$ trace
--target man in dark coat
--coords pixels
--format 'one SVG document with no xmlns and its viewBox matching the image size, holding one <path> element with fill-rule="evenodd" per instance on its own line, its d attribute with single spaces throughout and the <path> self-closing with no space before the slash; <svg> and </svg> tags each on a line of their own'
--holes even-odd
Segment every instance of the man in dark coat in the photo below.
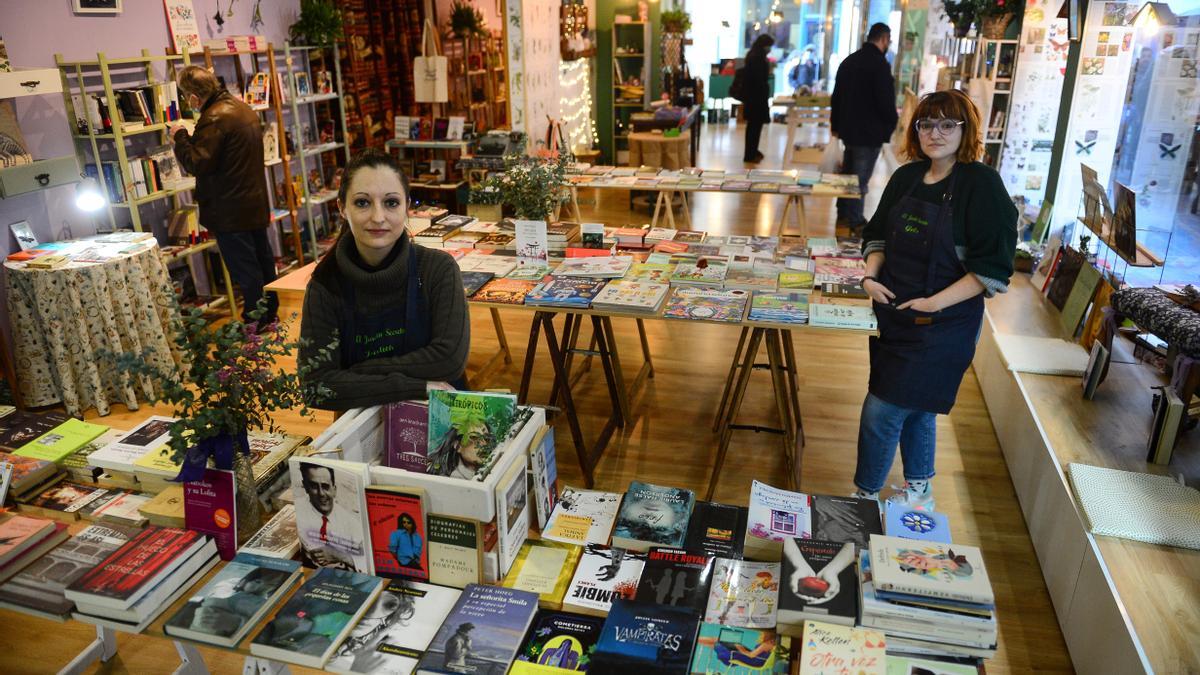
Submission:
<svg viewBox="0 0 1200 675">
<path fill-rule="evenodd" d="M 890 28 L 886 24 L 876 23 L 870 27 L 866 42 L 861 49 L 847 57 L 839 66 L 831 102 L 831 128 L 833 136 L 840 139 L 844 145 L 843 172 L 858 175 L 861 196 L 865 197 L 868 184 L 883 143 L 889 141 L 898 121 L 894 80 L 886 55 L 891 42 Z M 838 223 L 859 232 L 865 223 L 862 199 L 838 199 L 837 204 Z"/>
<path fill-rule="evenodd" d="M 742 76 L 742 99 L 746 123 L 745 144 L 743 161 L 754 163 L 761 161 L 765 156 L 758 150 L 763 125 L 770 121 L 769 101 L 771 93 L 769 87 L 770 66 L 766 55 L 774 44 L 774 39 L 769 35 L 764 34 L 757 37 L 746 55 Z"/>
<path fill-rule="evenodd" d="M 276 278 L 275 259 L 267 234 L 270 223 L 270 210 L 265 173 L 261 119 L 247 104 L 231 95 L 211 72 L 198 66 L 188 66 L 178 76 L 178 90 L 189 107 L 201 114 L 191 134 L 180 124 L 172 128 L 175 156 L 183 167 L 196 178 L 195 196 L 201 224 L 215 235 L 224 262 L 243 295 L 243 317 L 246 321 L 264 294 L 264 286 Z M 257 320 L 260 326 L 266 326 L 277 318 L 278 300 L 274 293 L 268 293 L 265 314 Z"/>
</svg>

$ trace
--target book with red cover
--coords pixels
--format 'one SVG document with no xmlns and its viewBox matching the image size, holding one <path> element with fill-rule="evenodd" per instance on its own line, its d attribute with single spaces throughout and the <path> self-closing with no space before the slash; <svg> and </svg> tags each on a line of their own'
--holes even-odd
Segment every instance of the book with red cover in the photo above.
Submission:
<svg viewBox="0 0 1200 675">
<path fill-rule="evenodd" d="M 99 606 L 109 606 L 123 610 L 131 607 L 163 578 L 184 562 L 197 549 L 203 547 L 206 536 L 194 531 L 150 526 L 145 529 L 98 565 L 70 585 L 66 592 L 67 598 Z"/>
<path fill-rule="evenodd" d="M 207 468 L 201 481 L 184 482 L 184 515 L 187 529 L 212 536 L 216 544 L 221 558 L 227 561 L 233 559 L 237 552 L 237 521 L 235 479 L 233 471 Z"/>
<path fill-rule="evenodd" d="M 367 510 L 376 575 L 386 577 L 402 577 L 420 580 L 429 580 L 429 565 L 424 498 L 419 490 L 374 486 L 366 488 Z"/>
</svg>

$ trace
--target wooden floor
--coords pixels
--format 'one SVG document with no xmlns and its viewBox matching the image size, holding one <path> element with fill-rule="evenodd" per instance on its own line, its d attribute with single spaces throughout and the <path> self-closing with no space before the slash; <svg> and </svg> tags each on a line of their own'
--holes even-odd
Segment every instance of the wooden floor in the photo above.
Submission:
<svg viewBox="0 0 1200 675">
<path fill-rule="evenodd" d="M 1070 672 L 1071 666 L 1013 489 L 974 375 L 968 372 L 952 415 L 938 418 L 938 474 L 933 483 L 939 509 L 950 516 L 955 541 L 982 547 L 996 595 L 1000 625 L 998 655 L 987 663 L 988 673 Z M 737 328 L 652 321 L 646 322 L 657 374 L 636 402 L 637 419 L 614 438 L 596 472 L 597 488 L 623 492 L 631 478 L 704 491 L 711 471 L 716 443 L 710 426 L 738 335 Z M 807 444 L 801 489 L 814 493 L 847 494 L 852 492 L 858 417 L 868 378 L 866 337 L 808 334 L 795 337 Z M 55 673 L 89 642 L 94 630 L 76 622 L 60 625 L 0 610 L 0 631 L 6 648 L 0 651 L 0 673 Z M 777 195 L 696 194 L 692 207 L 696 228 L 722 234 L 770 234 L 784 199 Z M 737 431 L 716 495 L 716 500 L 745 505 L 752 478 L 782 485 L 785 476 L 777 437 Z M 153 637 L 120 635 L 117 659 L 94 672 L 163 673 L 173 671 L 178 661 L 171 642 Z M 699 164 L 705 168 L 741 168 L 742 129 L 709 125 L 704 128 Z M 630 212 L 626 195 L 605 190 L 597 204 L 595 191 L 581 190 L 584 219 L 616 225 L 648 222 L 648 212 Z M 609 411 L 608 398 L 598 366 L 581 381 L 577 394 L 587 437 L 593 440 Z M 516 362 L 495 377 L 490 386 L 517 389 L 531 313 L 508 311 L 503 319 Z M 743 408 L 745 421 L 776 422 L 768 373 L 756 373 Z M 475 310 L 471 368 L 478 368 L 497 347 L 487 312 Z M 559 476 L 562 484 L 582 484 L 566 426 L 557 427 Z M 632 322 L 615 322 L 626 374 L 636 374 L 638 345 Z M 832 234 L 833 202 L 809 199 L 810 226 L 815 234 Z M 771 124 L 764 135 L 765 168 L 779 168 L 786 128 Z M 211 672 L 235 673 L 241 670 L 241 657 L 214 649 L 201 649 Z M 287 415 L 279 420 L 291 431 L 314 435 L 332 418 L 323 412 L 313 421 Z M 125 428 L 150 413 L 145 409 L 130 414 L 117 405 L 105 423 Z M 544 403 L 549 393 L 549 367 L 542 363 L 530 398 Z M 889 482 L 902 483 L 898 460 Z"/>
</svg>

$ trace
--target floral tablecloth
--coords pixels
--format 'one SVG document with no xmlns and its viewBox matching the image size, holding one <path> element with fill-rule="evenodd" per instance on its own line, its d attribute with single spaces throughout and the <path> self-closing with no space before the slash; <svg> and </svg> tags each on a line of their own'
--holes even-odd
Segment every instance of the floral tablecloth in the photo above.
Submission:
<svg viewBox="0 0 1200 675">
<path fill-rule="evenodd" d="M 33 407 L 62 403 L 69 414 L 77 416 L 92 406 L 105 416 L 115 401 L 137 410 L 139 397 L 148 398 L 155 394 L 151 382 L 119 376 L 100 356 L 103 351 L 143 353 L 152 364 L 165 371 L 177 370 L 181 358 L 174 341 L 177 317 L 169 276 L 157 245 L 152 241 L 124 247 L 122 253 L 102 263 L 71 262 L 67 267 L 47 270 L 26 268 L 24 263 L 6 262 L 7 305 L 13 333 L 15 364 L 23 404 Z"/>
</svg>

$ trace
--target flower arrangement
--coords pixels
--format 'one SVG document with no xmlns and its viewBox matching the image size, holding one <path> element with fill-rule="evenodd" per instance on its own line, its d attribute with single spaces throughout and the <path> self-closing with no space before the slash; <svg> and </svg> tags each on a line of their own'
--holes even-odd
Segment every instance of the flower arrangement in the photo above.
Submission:
<svg viewBox="0 0 1200 675">
<path fill-rule="evenodd" d="M 499 193 L 501 202 L 512 207 L 517 219 L 532 220 L 550 220 L 556 208 L 562 204 L 566 197 L 564 190 L 566 169 L 570 160 L 569 153 L 559 153 L 556 157 L 540 158 L 524 156 L 505 156 L 505 173 L 492 175 L 484 183 L 483 188 L 494 188 Z"/>
<path fill-rule="evenodd" d="M 483 37 L 488 35 L 483 16 L 479 9 L 474 7 L 468 2 L 461 0 L 454 0 L 450 15 L 450 23 L 451 33 L 459 38 Z"/>
<path fill-rule="evenodd" d="M 301 0 L 298 19 L 289 28 L 289 36 L 293 42 L 315 46 L 331 45 L 343 35 L 343 21 L 340 11 L 332 0 Z"/>
</svg>

